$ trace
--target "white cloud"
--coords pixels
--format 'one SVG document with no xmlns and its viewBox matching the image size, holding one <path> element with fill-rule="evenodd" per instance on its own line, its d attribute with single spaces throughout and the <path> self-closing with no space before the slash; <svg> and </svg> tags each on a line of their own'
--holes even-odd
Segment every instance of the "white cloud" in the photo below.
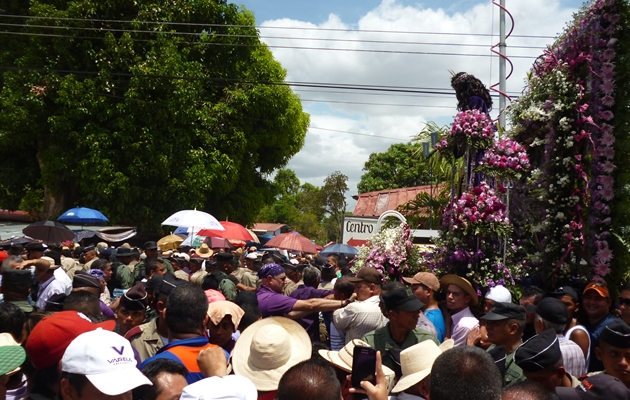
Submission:
<svg viewBox="0 0 630 400">
<path fill-rule="evenodd" d="M 351 25 L 344 24 L 334 13 L 324 23 L 317 25 L 304 21 L 281 19 L 264 22 L 260 30 L 264 41 L 271 46 L 279 46 L 466 54 L 489 54 L 489 46 L 496 37 L 450 35 L 446 33 L 498 33 L 498 9 L 487 3 L 472 5 L 458 11 L 407 6 L 402 6 L 394 0 L 383 0 L 381 4 Z M 355 51 L 327 51 L 271 47 L 274 55 L 286 69 L 288 81 L 360 85 L 376 85 L 443 89 L 450 92 L 450 70 L 470 72 L 489 85 L 498 81 L 498 60 L 485 57 L 408 54 Z M 380 92 L 346 91 L 334 88 L 327 92 L 312 88 L 295 88 L 303 100 L 318 100 L 322 102 L 303 101 L 303 106 L 311 115 L 311 126 L 322 128 L 396 138 L 403 142 L 422 129 L 424 121 L 439 121 L 447 123 L 455 113 L 455 94 L 438 96 L 401 94 L 383 96 L 375 94 Z M 395 140 L 368 137 L 309 128 L 305 148 L 288 163 L 301 180 L 320 185 L 325 177 L 336 170 L 349 176 L 349 195 L 355 194 L 362 168 L 370 153 L 386 150 Z M 508 7 L 515 19 L 514 35 L 553 36 L 560 32 L 575 10 L 561 7 L 559 0 L 509 1 Z M 552 39 L 512 37 L 508 41 L 508 55 L 537 57 Z M 523 89 L 525 76 L 535 58 L 511 58 L 516 69 L 508 82 L 508 91 L 518 93 Z M 441 35 L 405 33 L 385 33 L 381 31 L 445 33 Z M 354 31 L 316 30 L 311 28 L 340 29 L 354 29 Z M 302 38 L 292 40 L 268 38 L 272 36 Z M 510 48 L 510 46 L 536 46 L 536 49 Z M 380 105 L 346 104 L 337 102 L 375 103 Z M 388 41 L 397 43 L 381 43 L 359 42 L 355 40 L 372 41 Z M 288 27 L 304 29 L 279 30 L 274 27 Z M 433 107 L 402 107 L 415 104 Z M 377 31 L 382 32 L 359 32 L 355 29 Z M 468 47 L 463 44 L 483 45 L 479 47 Z M 496 98 L 494 116 L 499 105 Z M 452 45 L 437 45 L 428 43 L 456 44 Z M 399 42 L 413 42 L 417 44 L 405 44 Z M 395 104 L 399 106 L 387 106 L 381 104 Z"/>
</svg>

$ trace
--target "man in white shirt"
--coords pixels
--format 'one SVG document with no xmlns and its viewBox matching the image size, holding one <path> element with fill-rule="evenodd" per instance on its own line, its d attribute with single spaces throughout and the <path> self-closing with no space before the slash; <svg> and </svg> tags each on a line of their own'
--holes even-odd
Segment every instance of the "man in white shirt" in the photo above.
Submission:
<svg viewBox="0 0 630 400">
<path fill-rule="evenodd" d="M 346 336 L 345 340 L 346 344 L 354 339 L 360 339 L 367 333 L 383 327 L 387 323 L 388 319 L 383 315 L 379 306 L 382 282 L 383 276 L 378 270 L 372 267 L 363 267 L 359 271 L 356 277 L 348 279 L 355 284 L 354 294 L 357 296 L 357 301 L 349 304 L 346 307 L 336 310 L 333 315 L 333 322 L 336 328 L 341 331 L 345 331 Z"/>
<path fill-rule="evenodd" d="M 61 267 L 61 263 L 56 254 L 57 259 L 46 257 L 41 258 L 41 262 L 37 262 L 35 265 L 35 273 L 40 285 L 38 297 L 35 306 L 41 310 L 44 310 L 48 301 L 53 295 L 60 294 L 64 294 L 69 295 L 72 289 L 72 282 L 68 277 Z"/>
<path fill-rule="evenodd" d="M 466 345 L 468 335 L 472 329 L 479 326 L 479 320 L 471 313 L 470 306 L 478 305 L 478 297 L 476 292 L 469 281 L 452 273 L 441 278 L 440 283 L 446 294 L 446 305 L 451 314 L 452 324 L 451 337 L 454 341 L 454 346 Z"/>
</svg>

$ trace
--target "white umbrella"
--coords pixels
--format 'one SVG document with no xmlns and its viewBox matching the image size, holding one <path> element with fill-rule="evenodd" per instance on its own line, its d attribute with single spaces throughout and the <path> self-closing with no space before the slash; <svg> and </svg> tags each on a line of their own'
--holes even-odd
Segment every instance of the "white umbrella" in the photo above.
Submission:
<svg viewBox="0 0 630 400">
<path fill-rule="evenodd" d="M 191 231 L 193 232 L 200 229 L 206 229 L 223 230 L 225 229 L 213 215 L 200 211 L 196 210 L 183 210 L 177 212 L 162 222 L 163 225 L 182 227 L 192 227 Z"/>
</svg>

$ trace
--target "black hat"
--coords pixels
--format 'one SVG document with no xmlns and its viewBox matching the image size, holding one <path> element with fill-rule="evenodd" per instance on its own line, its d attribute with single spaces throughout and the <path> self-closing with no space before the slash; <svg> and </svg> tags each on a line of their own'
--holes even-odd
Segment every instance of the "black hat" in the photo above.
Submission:
<svg viewBox="0 0 630 400">
<path fill-rule="evenodd" d="M 159 291 L 160 286 L 164 278 L 164 275 L 157 274 L 153 274 L 150 278 L 149 277 L 145 283 L 144 281 L 144 285 L 146 290 L 150 290 L 155 292 Z"/>
<path fill-rule="evenodd" d="M 163 294 L 169 296 L 172 290 L 177 287 L 189 284 L 189 282 L 182 279 L 177 278 L 173 273 L 169 272 L 164 275 L 164 277 L 157 291 L 159 294 Z"/>
<path fill-rule="evenodd" d="M 616 319 L 616 320 L 607 325 L 602 331 L 599 338 L 600 342 L 604 342 L 612 346 L 620 348 L 630 348 L 630 328 L 624 321 L 620 319 Z"/>
<path fill-rule="evenodd" d="M 31 251 L 35 251 L 44 252 L 47 248 L 48 246 L 42 243 L 38 242 L 33 242 L 26 244 L 26 250 Z"/>
<path fill-rule="evenodd" d="M 411 312 L 415 312 L 421 310 L 425 306 L 413 293 L 410 288 L 401 288 L 397 289 L 394 289 L 382 295 L 385 306 L 388 311 L 395 310 L 399 310 Z"/>
<path fill-rule="evenodd" d="M 282 267 L 286 270 L 288 269 L 292 271 L 297 271 L 297 265 L 291 264 L 290 262 L 286 262 L 282 264 Z"/>
<path fill-rule="evenodd" d="M 78 270 L 75 274 L 72 280 L 72 287 L 75 288 L 90 287 L 94 288 L 101 289 L 101 285 L 99 279 L 93 276 Z"/>
<path fill-rule="evenodd" d="M 574 388 L 568 387 L 556 387 L 556 395 L 562 400 L 626 400 L 630 399 L 630 390 L 618 379 L 610 375 L 602 373 L 586 377 L 581 381 L 580 385 Z"/>
<path fill-rule="evenodd" d="M 118 247 L 116 251 L 116 256 L 119 257 L 131 257 L 133 254 L 131 249 L 126 247 L 120 246 L 122 247 Z"/>
<path fill-rule="evenodd" d="M 32 274 L 30 270 L 7 269 L 3 271 L 2 276 L 2 283 L 4 286 L 11 285 L 26 285 L 32 283 Z"/>
<path fill-rule="evenodd" d="M 90 245 L 90 246 L 85 247 L 82 249 L 82 253 L 86 253 L 90 251 L 96 251 L 96 247 L 94 245 Z"/>
<path fill-rule="evenodd" d="M 567 295 L 569 296 L 577 303 L 579 300 L 578 293 L 572 287 L 568 286 L 561 286 L 552 292 L 548 295 L 559 296 Z"/>
<path fill-rule="evenodd" d="M 217 253 L 215 257 L 217 261 L 231 261 L 235 258 L 234 257 L 231 253 L 223 252 L 221 253 Z"/>
<path fill-rule="evenodd" d="M 153 241 L 149 241 L 144 244 L 144 250 L 157 250 L 158 248 L 157 243 Z"/>
<path fill-rule="evenodd" d="M 148 303 L 148 297 L 143 283 L 138 283 L 138 284 L 129 289 L 120 299 L 120 306 L 121 306 L 128 310 L 145 310 Z"/>
<path fill-rule="evenodd" d="M 548 329 L 543 332 L 534 336 L 518 347 L 514 354 L 514 361 L 523 371 L 530 372 L 536 372 L 554 365 L 563 358 L 557 335 L 553 329 Z"/>
<path fill-rule="evenodd" d="M 527 311 L 534 312 L 547 321 L 554 324 L 566 324 L 568 321 L 568 310 L 565 304 L 555 297 L 548 297 L 541 299 L 537 305 L 529 305 L 526 307 Z"/>
<path fill-rule="evenodd" d="M 526 320 L 526 310 L 524 307 L 511 303 L 507 303 L 497 302 L 494 306 L 490 312 L 480 318 L 487 320 L 498 320 L 511 319 Z"/>
</svg>

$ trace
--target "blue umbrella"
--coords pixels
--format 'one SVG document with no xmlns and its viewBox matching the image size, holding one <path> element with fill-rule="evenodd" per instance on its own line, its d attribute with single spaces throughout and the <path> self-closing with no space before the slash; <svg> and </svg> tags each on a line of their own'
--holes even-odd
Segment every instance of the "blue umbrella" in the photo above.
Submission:
<svg viewBox="0 0 630 400">
<path fill-rule="evenodd" d="M 323 256 L 326 256 L 330 254 L 337 254 L 349 256 L 355 256 L 358 254 L 358 250 L 354 247 L 346 244 L 341 244 L 337 243 L 328 246 L 323 249 L 319 254 Z"/>
<path fill-rule="evenodd" d="M 70 209 L 63 213 L 57 220 L 62 222 L 79 224 L 83 225 L 84 224 L 101 223 L 108 222 L 108 220 L 100 211 L 88 208 L 83 207 L 79 207 Z"/>
</svg>

